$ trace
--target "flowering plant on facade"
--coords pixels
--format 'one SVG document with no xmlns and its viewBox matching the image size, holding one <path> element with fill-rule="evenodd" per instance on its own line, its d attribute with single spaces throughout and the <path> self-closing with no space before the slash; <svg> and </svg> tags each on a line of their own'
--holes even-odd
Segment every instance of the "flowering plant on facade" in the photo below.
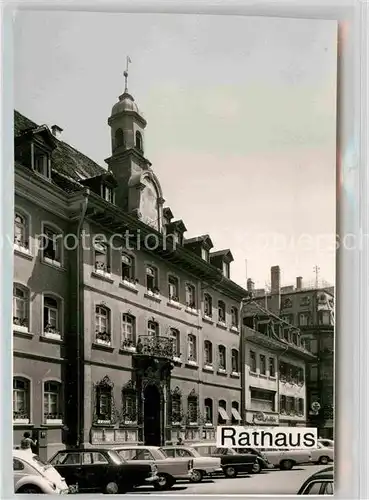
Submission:
<svg viewBox="0 0 369 500">
<path fill-rule="evenodd" d="M 195 302 L 187 302 L 186 305 L 187 308 L 192 309 L 196 309 L 196 305 Z"/>
<path fill-rule="evenodd" d="M 170 295 L 170 298 L 169 296 L 170 301 L 175 302 L 179 302 L 179 297 L 175 295 Z"/>
<path fill-rule="evenodd" d="M 47 333 L 58 334 L 60 333 L 58 329 L 50 324 L 46 324 L 45 329 L 44 327 L 44 332 Z"/>
<path fill-rule="evenodd" d="M 135 346 L 135 342 L 131 339 L 124 339 L 122 343 L 122 348 L 128 348 L 128 349 L 136 347 Z"/>
<path fill-rule="evenodd" d="M 22 326 L 26 327 L 27 325 L 28 327 L 28 319 L 26 318 L 13 317 L 13 325 Z"/>
<path fill-rule="evenodd" d="M 105 331 L 99 332 L 101 331 L 96 331 L 96 339 L 102 341 L 109 343 L 111 342 L 111 335 Z"/>
</svg>

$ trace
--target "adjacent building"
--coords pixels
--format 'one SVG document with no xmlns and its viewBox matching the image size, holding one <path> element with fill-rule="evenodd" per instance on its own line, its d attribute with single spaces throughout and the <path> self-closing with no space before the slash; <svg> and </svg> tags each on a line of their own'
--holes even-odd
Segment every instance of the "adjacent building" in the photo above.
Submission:
<svg viewBox="0 0 369 500">
<path fill-rule="evenodd" d="M 250 300 L 243 308 L 243 331 L 245 346 L 245 363 L 246 367 L 245 378 L 245 420 L 247 424 L 273 426 L 306 426 L 308 414 L 306 384 L 306 370 L 307 364 L 316 358 L 303 345 L 300 331 L 269 311 L 260 306 L 257 302 Z"/>
<path fill-rule="evenodd" d="M 13 396 L 14 443 L 18 445 L 24 430 L 36 432 L 43 455 L 48 456 L 65 445 L 90 445 L 132 443 L 163 444 L 183 438 L 188 442 L 215 438 L 215 426 L 219 423 L 236 423 L 241 421 L 240 330 L 240 303 L 249 293 L 230 279 L 230 268 L 233 258 L 230 249 L 214 250 L 209 234 L 185 240 L 186 227 L 184 222 L 175 218 L 165 203 L 160 183 L 145 153 L 145 121 L 134 99 L 126 89 L 114 106 L 108 121 L 111 131 L 111 152 L 105 169 L 63 141 L 61 127 L 39 125 L 17 112 L 14 116 L 15 160 L 14 267 L 13 309 L 14 363 Z"/>
<path fill-rule="evenodd" d="M 271 270 L 271 278 L 272 286 L 270 292 L 252 290 L 253 286 L 250 279 L 248 288 L 253 291 L 254 299 L 257 303 L 279 315 L 286 323 L 299 329 L 301 333 L 301 339 L 304 345 L 315 357 L 308 362 L 307 369 L 307 420 L 308 424 L 318 428 L 320 436 L 332 439 L 334 428 L 333 422 L 334 418 L 334 287 L 328 286 L 304 286 L 302 277 L 297 277 L 295 286 L 280 287 L 280 271 L 279 266 L 274 266 Z"/>
</svg>

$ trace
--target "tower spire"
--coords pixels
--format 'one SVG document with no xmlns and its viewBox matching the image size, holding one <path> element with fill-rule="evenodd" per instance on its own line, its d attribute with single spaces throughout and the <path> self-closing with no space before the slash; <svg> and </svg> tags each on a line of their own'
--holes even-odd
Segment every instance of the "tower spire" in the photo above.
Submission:
<svg viewBox="0 0 369 500">
<path fill-rule="evenodd" d="M 126 59 L 126 70 L 124 71 L 125 83 L 125 88 L 124 92 L 127 93 L 128 91 L 128 72 L 129 64 L 132 62 L 129 56 L 127 56 Z"/>
</svg>

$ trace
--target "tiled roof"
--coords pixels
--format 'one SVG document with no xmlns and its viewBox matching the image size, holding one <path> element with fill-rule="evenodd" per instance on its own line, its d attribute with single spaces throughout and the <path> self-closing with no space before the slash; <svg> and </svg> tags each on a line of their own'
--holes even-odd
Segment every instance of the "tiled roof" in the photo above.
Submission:
<svg viewBox="0 0 369 500">
<path fill-rule="evenodd" d="M 66 177 L 78 182 L 83 179 L 92 177 L 106 173 L 106 169 L 102 167 L 86 156 L 65 142 L 56 139 L 57 147 L 52 153 L 52 170 Z M 14 111 L 14 132 L 15 138 L 27 130 L 34 129 L 39 126 L 17 111 Z"/>
</svg>

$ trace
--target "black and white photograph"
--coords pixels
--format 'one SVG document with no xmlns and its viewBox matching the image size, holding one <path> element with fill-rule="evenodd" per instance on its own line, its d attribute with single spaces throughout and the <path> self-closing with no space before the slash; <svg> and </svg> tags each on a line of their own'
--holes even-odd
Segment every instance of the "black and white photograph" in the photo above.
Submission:
<svg viewBox="0 0 369 500">
<path fill-rule="evenodd" d="M 13 311 L 13 462 L 14 492 L 23 494 L 244 495 L 334 494 L 334 375 L 336 250 L 345 243 L 336 237 L 338 22 L 331 20 L 183 14 L 138 14 L 22 10 L 14 18 L 14 233 L 11 243 L 14 254 Z M 318 438 L 313 450 L 291 442 L 289 447 L 273 443 L 220 446 L 216 433 L 221 428 L 313 430 Z"/>
</svg>

